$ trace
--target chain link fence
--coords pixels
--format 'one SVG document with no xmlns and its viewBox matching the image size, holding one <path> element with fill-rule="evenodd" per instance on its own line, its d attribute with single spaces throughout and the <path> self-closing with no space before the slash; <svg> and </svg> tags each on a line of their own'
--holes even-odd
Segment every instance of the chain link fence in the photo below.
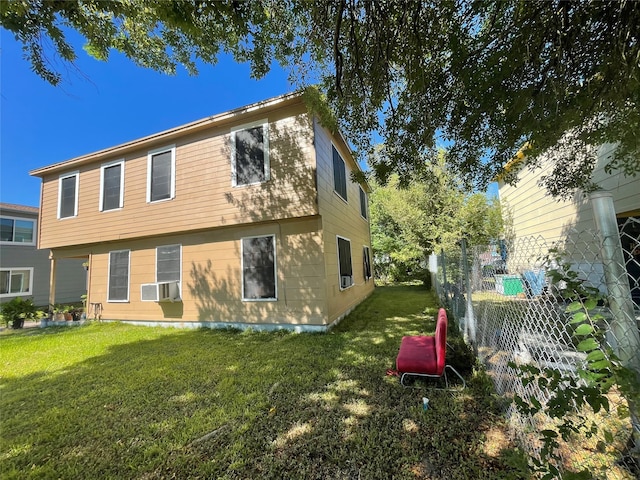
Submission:
<svg viewBox="0 0 640 480">
<path fill-rule="evenodd" d="M 433 284 L 442 301 L 451 311 L 466 339 L 473 347 L 494 382 L 497 393 L 505 397 L 535 398 L 543 403 L 548 400 L 550 393 L 533 382 L 525 385 L 515 369 L 509 366 L 510 362 L 520 365 L 532 364 L 540 368 L 551 368 L 572 376 L 579 382 L 578 370 L 585 365 L 586 354 L 576 348 L 579 341 L 573 334 L 574 325 L 570 324 L 571 314 L 566 312 L 568 302 L 560 295 L 567 284 L 552 281 L 549 272 L 558 267 L 555 252 L 562 252 L 579 280 L 586 286 L 597 288 L 607 298 L 594 309 L 602 315 L 603 345 L 611 347 L 624 364 L 640 375 L 640 218 L 631 217 L 618 224 L 615 234 L 606 233 L 602 227 L 589 231 L 570 231 L 561 242 L 550 243 L 541 237 L 517 239 L 511 242 L 500 241 L 490 245 L 467 248 L 463 240 L 456 246 L 431 257 L 431 266 Z M 615 390 L 609 394 L 610 411 L 596 415 L 593 419 L 599 426 L 599 434 L 590 438 L 578 437 L 566 443 L 560 442 L 558 468 L 576 471 L 587 468 L 596 478 L 617 479 L 640 478 L 639 452 L 640 444 L 640 423 L 637 415 L 640 399 L 624 398 Z M 540 457 L 540 431 L 553 427 L 553 421 L 548 417 L 522 415 L 511 405 L 507 413 L 514 434 L 521 444 L 531 455 Z M 611 256 L 611 243 L 617 252 Z"/>
</svg>

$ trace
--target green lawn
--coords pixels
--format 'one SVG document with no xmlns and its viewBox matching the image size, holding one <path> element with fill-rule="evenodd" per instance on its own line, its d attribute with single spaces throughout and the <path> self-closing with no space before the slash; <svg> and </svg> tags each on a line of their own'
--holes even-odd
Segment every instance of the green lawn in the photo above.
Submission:
<svg viewBox="0 0 640 480">
<path fill-rule="evenodd" d="M 393 366 L 402 335 L 434 332 L 437 299 L 418 286 L 379 287 L 371 297 L 329 334 L 264 333 L 208 330 L 191 331 L 97 323 L 82 327 L 5 331 L 0 337 L 0 403 L 2 410 L 0 436 L 0 472 L 3 479 L 48 478 L 244 478 L 365 479 L 406 478 L 487 479 L 528 478 L 521 468 L 526 459 L 510 445 L 488 379 L 467 365 L 465 372 L 469 387 L 461 393 L 438 391 L 420 381 L 415 388 L 404 388 L 385 371 Z M 452 338 L 456 350 L 450 359 L 461 368 L 470 360 L 461 343 Z M 422 397 L 429 396 L 432 409 L 423 412 Z"/>
</svg>

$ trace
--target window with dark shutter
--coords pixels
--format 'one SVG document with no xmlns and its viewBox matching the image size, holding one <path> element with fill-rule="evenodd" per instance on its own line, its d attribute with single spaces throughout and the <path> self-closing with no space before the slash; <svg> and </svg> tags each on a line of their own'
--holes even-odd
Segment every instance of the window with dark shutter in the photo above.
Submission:
<svg viewBox="0 0 640 480">
<path fill-rule="evenodd" d="M 344 161 L 334 146 L 332 146 L 333 156 L 334 187 L 335 191 L 347 202 L 347 193 L 346 170 L 345 162 Z"/>
<path fill-rule="evenodd" d="M 276 294 L 275 241 L 275 236 L 269 234 L 269 236 L 242 238 L 243 300 L 276 300 Z"/>
</svg>

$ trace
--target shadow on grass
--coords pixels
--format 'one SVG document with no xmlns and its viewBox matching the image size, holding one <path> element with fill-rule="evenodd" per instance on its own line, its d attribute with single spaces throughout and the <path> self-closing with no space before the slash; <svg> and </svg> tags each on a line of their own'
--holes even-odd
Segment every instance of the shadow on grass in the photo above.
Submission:
<svg viewBox="0 0 640 480">
<path fill-rule="evenodd" d="M 75 336 L 70 331 L 19 332 L 26 343 L 58 334 L 71 350 L 106 338 L 120 339 L 120 344 L 109 345 L 105 351 L 53 372 L 45 368 L 29 375 L 1 380 L 2 423 L 0 456 L 4 478 L 369 478 L 525 478 L 521 468 L 523 459 L 510 447 L 484 377 L 473 377 L 466 392 L 453 394 L 428 388 L 405 389 L 396 378 L 384 375 L 393 365 L 402 334 L 433 333 L 437 308 L 434 297 L 417 287 L 385 287 L 378 290 L 330 334 L 246 333 L 235 331 L 174 331 L 113 324 L 88 326 Z M 144 328 L 149 339 L 122 340 Z M 423 395 L 429 396 L 432 408 L 424 413 L 421 404 Z"/>
</svg>

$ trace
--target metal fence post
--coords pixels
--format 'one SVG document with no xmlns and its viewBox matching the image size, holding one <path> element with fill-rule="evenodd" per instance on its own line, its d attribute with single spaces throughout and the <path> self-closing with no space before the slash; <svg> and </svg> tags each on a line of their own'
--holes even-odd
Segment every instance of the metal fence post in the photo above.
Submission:
<svg viewBox="0 0 640 480">
<path fill-rule="evenodd" d="M 465 318 L 465 329 L 464 336 L 466 341 L 471 343 L 475 352 L 476 348 L 476 328 L 473 309 L 470 275 L 470 271 L 467 258 L 466 239 L 462 237 L 461 242 L 462 261 L 465 284 L 466 311 Z"/>
<path fill-rule="evenodd" d="M 613 317 L 611 327 L 617 344 L 615 352 L 623 365 L 636 373 L 636 380 L 640 381 L 640 334 L 636 322 L 634 310 L 616 218 L 612 195 L 608 192 L 595 192 L 590 195 L 595 224 L 601 241 L 601 253 L 610 306 Z M 632 419 L 633 433 L 636 453 L 640 448 L 640 423 L 639 406 L 637 400 L 627 398 Z"/>
<path fill-rule="evenodd" d="M 441 260 L 443 280 L 443 284 L 442 284 L 445 301 L 445 307 L 449 308 L 448 288 L 447 284 L 446 267 L 446 259 L 444 249 L 441 249 Z"/>
</svg>

